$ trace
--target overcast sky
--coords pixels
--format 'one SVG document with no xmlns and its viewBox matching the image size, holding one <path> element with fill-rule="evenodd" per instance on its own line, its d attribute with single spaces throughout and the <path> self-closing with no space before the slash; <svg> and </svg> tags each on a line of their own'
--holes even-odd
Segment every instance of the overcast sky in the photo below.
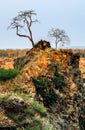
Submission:
<svg viewBox="0 0 85 130">
<path fill-rule="evenodd" d="M 7 30 L 8 25 L 9 26 L 12 19 L 12 18 L 16 16 L 19 11 L 21 11 L 33 9 L 37 14 L 37 18 L 40 22 L 41 23 L 34 24 L 32 28 L 33 35 L 35 42 L 39 41 L 41 39 L 45 40 L 49 40 L 47 36 L 48 35 L 48 31 L 53 27 L 53 28 L 57 28 L 64 29 L 65 31 L 68 35 L 71 41 L 70 46 L 85 46 L 85 0 L 0 0 L 0 49 L 4 49 L 11 48 L 15 49 L 19 48 L 22 49 L 27 48 L 31 48 L 31 44 L 28 40 L 17 36 L 15 30 Z M 54 46 L 56 45 L 52 44 L 53 47 L 56 47 Z"/>
</svg>

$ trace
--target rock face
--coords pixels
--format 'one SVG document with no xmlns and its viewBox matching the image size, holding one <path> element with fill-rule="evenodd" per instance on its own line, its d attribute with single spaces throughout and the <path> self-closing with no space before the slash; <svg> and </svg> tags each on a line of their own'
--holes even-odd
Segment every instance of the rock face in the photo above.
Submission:
<svg viewBox="0 0 85 130">
<path fill-rule="evenodd" d="M 79 69 L 79 62 L 80 58 L 78 54 L 77 53 L 73 53 L 72 50 L 56 50 L 51 48 L 49 43 L 46 43 L 46 41 L 42 41 L 38 43 L 37 48 L 36 46 L 28 52 L 27 52 L 26 56 L 19 58 L 15 60 L 14 66 L 22 68 L 21 71 L 20 75 L 15 78 L 14 81 L 12 79 L 11 87 L 15 87 L 16 89 L 20 89 L 20 93 L 21 92 L 29 94 L 32 100 L 36 99 L 37 100 L 43 103 L 44 105 L 47 109 L 50 115 L 50 123 L 54 125 L 53 130 L 84 130 L 85 124 L 85 112 L 84 107 L 85 109 L 85 102 L 84 104 L 85 99 L 84 97 L 85 93 L 85 89 L 81 78 L 81 73 Z"/>
<path fill-rule="evenodd" d="M 71 51 L 73 50 L 57 50 L 50 48 L 49 47 L 44 50 L 43 47 L 41 49 L 37 48 L 32 49 L 29 53 L 27 53 L 26 57 L 23 58 L 23 62 L 20 58 L 17 65 L 22 64 L 22 66 L 24 66 L 22 70 L 22 77 L 23 75 L 22 86 L 26 89 L 27 87 L 29 91 L 33 97 L 38 96 L 38 100 L 42 100 L 48 109 L 48 110 L 51 114 L 51 123 L 53 123 L 55 127 L 55 130 L 84 130 L 85 118 L 84 120 L 85 115 L 84 110 L 84 105 L 83 101 L 84 95 L 84 90 L 81 77 L 81 73 L 79 69 L 79 54 L 75 54 Z M 39 77 L 40 78 L 44 79 L 41 81 L 46 82 L 47 79 L 50 84 L 50 85 L 45 86 L 46 88 L 42 91 L 46 91 L 49 92 L 44 94 L 50 94 L 51 91 L 53 91 L 56 98 L 55 102 L 51 103 L 50 102 L 52 101 L 49 97 L 49 101 L 47 104 L 45 98 L 47 98 L 48 97 L 38 92 L 38 95 L 36 95 L 38 89 L 36 89 L 35 85 L 32 81 L 32 77 L 39 81 Z M 59 88 L 59 84 L 62 82 L 57 82 L 57 80 L 54 84 L 54 79 L 55 73 L 57 73 L 64 77 L 63 79 L 65 83 L 66 84 L 62 86 L 62 89 Z M 49 105 L 49 109 L 48 107 Z"/>
<path fill-rule="evenodd" d="M 7 100 L 2 102 L 4 108 L 9 111 L 11 112 L 12 111 L 16 113 L 18 113 L 22 111 L 22 110 L 27 108 L 28 105 L 27 104 L 23 99 L 16 95 L 12 95 L 14 94 L 10 95 L 9 95 L 7 99 L 5 99 Z"/>
</svg>

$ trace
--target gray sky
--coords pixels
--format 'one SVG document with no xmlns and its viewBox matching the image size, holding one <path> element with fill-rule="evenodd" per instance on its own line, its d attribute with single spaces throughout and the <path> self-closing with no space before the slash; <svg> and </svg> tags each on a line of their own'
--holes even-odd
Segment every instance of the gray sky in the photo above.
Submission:
<svg viewBox="0 0 85 130">
<path fill-rule="evenodd" d="M 71 41 L 70 46 L 85 46 L 85 0 L 0 0 L 0 40 L 0 49 L 4 49 L 11 48 L 15 49 L 19 48 L 22 49 L 27 48 L 31 48 L 31 44 L 28 40 L 17 36 L 15 32 L 15 30 L 7 30 L 8 25 L 9 26 L 12 19 L 12 18 L 16 16 L 19 11 L 21 11 L 33 9 L 37 14 L 37 18 L 40 22 L 41 23 L 34 24 L 32 28 L 33 35 L 35 42 L 36 42 L 42 39 L 45 40 L 49 40 L 49 38 L 47 36 L 49 30 L 53 27 L 53 28 L 57 28 L 64 29 L 70 38 Z M 56 45 L 52 44 L 53 47 L 56 47 L 54 46 Z"/>
</svg>

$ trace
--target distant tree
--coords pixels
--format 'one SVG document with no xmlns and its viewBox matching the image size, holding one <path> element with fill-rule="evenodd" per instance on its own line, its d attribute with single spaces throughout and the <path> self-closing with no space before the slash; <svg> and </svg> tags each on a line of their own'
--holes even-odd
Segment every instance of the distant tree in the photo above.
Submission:
<svg viewBox="0 0 85 130">
<path fill-rule="evenodd" d="M 63 45 L 66 44 L 70 42 L 70 40 L 68 36 L 65 32 L 65 31 L 57 28 L 57 29 L 52 28 L 48 33 L 48 36 L 54 39 L 55 41 L 56 47 L 57 49 L 58 44 L 61 44 L 61 46 L 65 46 Z"/>
<path fill-rule="evenodd" d="M 33 17 L 37 15 L 36 14 L 34 10 L 29 10 L 27 11 L 20 11 L 18 15 L 15 17 L 13 19 L 9 27 L 8 28 L 16 29 L 16 34 L 21 37 L 25 37 L 25 38 L 29 39 L 32 44 L 33 48 L 34 46 L 34 42 L 31 28 L 32 24 L 37 22 L 39 21 L 35 18 Z M 23 28 L 25 30 L 27 34 L 22 34 L 21 32 Z"/>
</svg>

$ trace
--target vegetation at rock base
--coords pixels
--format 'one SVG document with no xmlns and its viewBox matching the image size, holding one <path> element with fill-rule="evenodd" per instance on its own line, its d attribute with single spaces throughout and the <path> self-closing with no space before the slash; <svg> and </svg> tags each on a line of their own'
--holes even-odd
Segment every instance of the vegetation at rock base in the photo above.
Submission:
<svg viewBox="0 0 85 130">
<path fill-rule="evenodd" d="M 11 79 L 15 77 L 19 74 L 19 70 L 15 69 L 11 69 L 5 70 L 7 69 L 0 68 L 0 80 L 6 80 Z"/>
<path fill-rule="evenodd" d="M 41 113 L 41 115 L 46 116 L 47 114 L 46 108 L 41 104 L 40 104 L 36 101 L 32 101 L 31 104 L 34 109 Z"/>
<path fill-rule="evenodd" d="M 46 109 L 43 105 L 43 104 L 38 103 L 38 101 L 30 101 L 29 103 L 28 99 L 26 102 L 28 101 L 29 105 L 27 105 L 27 108 L 22 108 L 24 109 L 20 110 L 21 108 L 15 112 L 14 108 L 14 104 L 16 100 L 12 97 L 14 96 L 12 93 L 11 98 L 10 97 L 9 99 L 10 95 L 6 95 L 2 97 L 0 97 L 0 104 L 3 104 L 4 106 L 5 112 L 8 117 L 9 118 L 13 120 L 17 125 L 16 130 L 46 130 L 44 129 L 49 130 L 49 129 L 53 130 L 52 124 L 49 124 L 49 128 L 45 127 L 47 128 L 44 128 L 44 124 L 42 123 L 45 123 L 45 119 L 46 121 L 49 120 L 49 116 L 50 118 L 49 114 L 48 114 Z M 9 102 L 13 103 L 11 104 L 11 106 Z"/>
</svg>

